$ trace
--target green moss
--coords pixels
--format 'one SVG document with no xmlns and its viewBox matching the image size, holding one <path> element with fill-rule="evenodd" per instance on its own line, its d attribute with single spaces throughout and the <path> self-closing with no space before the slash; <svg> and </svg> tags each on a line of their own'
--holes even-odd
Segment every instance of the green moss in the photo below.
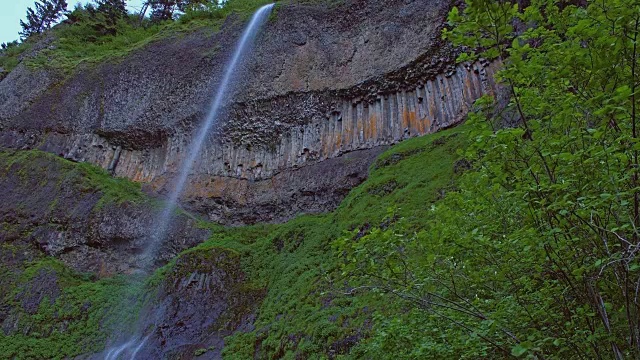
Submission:
<svg viewBox="0 0 640 360">
<path fill-rule="evenodd" d="M 12 305 L 10 316 L 17 320 L 19 331 L 6 335 L 0 331 L 0 359 L 32 359 L 36 358 L 57 359 L 67 358 L 89 352 L 102 350 L 107 335 L 115 326 L 132 322 L 136 318 L 143 288 L 142 282 L 132 284 L 131 280 L 120 277 L 98 280 L 90 274 L 78 273 L 71 270 L 55 259 L 45 257 L 17 267 L 0 267 L 2 278 L 0 285 L 9 281 L 14 291 L 4 293 L 0 298 L 1 303 Z M 62 291 L 57 299 L 42 298 L 36 314 L 27 314 L 17 302 L 17 291 L 37 280 L 36 275 L 46 272 L 55 274 L 56 284 Z M 117 311 L 118 307 L 130 300 L 132 311 L 125 314 Z"/>
<path fill-rule="evenodd" d="M 80 192 L 92 192 L 99 191 L 102 195 L 96 206 L 98 208 L 110 203 L 120 204 L 124 202 L 138 203 L 146 200 L 139 183 L 135 183 L 125 179 L 113 177 L 105 170 L 97 166 L 87 163 L 75 163 L 59 157 L 55 155 L 37 150 L 6 150 L 0 152 L 0 167 L 6 170 L 4 177 L 14 174 L 18 175 L 22 182 L 27 182 L 33 180 L 33 174 L 42 174 L 43 165 L 55 170 L 58 175 L 57 187 L 70 183 L 75 185 Z M 39 187 L 43 187 L 50 179 L 44 178 L 38 180 Z M 49 209 L 55 209 L 58 199 L 53 199 Z"/>
<path fill-rule="evenodd" d="M 457 150 L 465 147 L 466 136 L 455 136 L 465 130 L 464 126 L 423 137 L 413 139 L 400 143 L 381 155 L 370 170 L 369 179 L 361 186 L 351 191 L 336 212 L 335 218 L 339 219 L 345 229 L 353 229 L 365 223 L 379 222 L 388 215 L 389 208 L 397 209 L 399 215 L 407 218 L 417 225 L 421 225 L 430 207 L 428 204 L 438 199 L 438 190 L 449 186 L 455 177 L 453 165 L 458 157 Z M 379 190 L 389 188 L 389 184 L 394 182 L 397 184 L 394 189 L 383 196 L 378 195 Z"/>
<path fill-rule="evenodd" d="M 141 190 L 141 184 L 133 182 L 123 178 L 113 177 L 104 169 L 88 163 L 78 163 L 77 165 L 82 173 L 82 177 L 88 181 L 89 186 L 99 189 L 104 194 L 97 206 L 101 206 L 107 203 L 116 203 L 131 202 L 135 203 L 144 201 L 144 196 Z"/>
<path fill-rule="evenodd" d="M 29 51 L 33 47 L 34 41 L 29 41 L 23 43 L 9 46 L 8 48 L 0 51 L 0 68 L 4 69 L 5 72 L 9 72 L 15 68 L 19 64 L 23 54 Z"/>
</svg>

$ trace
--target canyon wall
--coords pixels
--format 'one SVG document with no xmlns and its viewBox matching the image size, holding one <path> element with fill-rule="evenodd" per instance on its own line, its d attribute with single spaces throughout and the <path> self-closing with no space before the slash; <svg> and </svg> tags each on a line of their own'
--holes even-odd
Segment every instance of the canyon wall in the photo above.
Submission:
<svg viewBox="0 0 640 360">
<path fill-rule="evenodd" d="M 245 63 L 221 118 L 198 159 L 182 200 L 184 206 L 223 223 L 236 224 L 285 220 L 302 212 L 321 212 L 335 207 L 348 191 L 366 178 L 368 166 L 386 146 L 462 122 L 477 97 L 497 91 L 492 79 L 497 66 L 489 63 L 455 64 L 456 50 L 440 40 L 440 31 L 450 4 L 446 1 L 351 1 L 337 7 L 292 5 L 281 6 L 261 34 L 251 58 Z M 34 70 L 22 65 L 0 82 L 0 146 L 11 148 L 37 148 L 73 160 L 95 163 L 120 176 L 144 183 L 148 192 L 166 194 L 206 109 L 225 62 L 244 23 L 231 17 L 217 34 L 202 31 L 179 38 L 161 40 L 144 47 L 120 61 L 82 67 L 68 78 L 46 69 Z"/>
</svg>

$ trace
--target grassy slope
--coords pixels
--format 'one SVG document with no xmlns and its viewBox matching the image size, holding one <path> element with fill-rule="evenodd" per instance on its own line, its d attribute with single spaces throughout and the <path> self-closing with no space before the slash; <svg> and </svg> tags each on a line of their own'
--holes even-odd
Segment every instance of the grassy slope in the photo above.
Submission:
<svg viewBox="0 0 640 360">
<path fill-rule="evenodd" d="M 340 257 L 331 249 L 331 243 L 348 231 L 382 223 L 391 213 L 407 218 L 417 229 L 427 224 L 430 204 L 438 199 L 442 191 L 454 183 L 453 165 L 458 156 L 455 152 L 465 145 L 464 126 L 431 135 L 402 142 L 383 154 L 372 167 L 369 179 L 351 192 L 336 211 L 325 215 L 301 216 L 284 224 L 231 228 L 209 225 L 214 231 L 210 240 L 186 252 L 210 252 L 218 248 L 233 249 L 241 254 L 243 267 L 254 286 L 267 289 L 267 295 L 259 309 L 254 331 L 235 335 L 226 339 L 225 357 L 232 359 L 252 358 L 256 350 L 261 357 L 292 358 L 299 354 L 309 358 L 322 358 L 330 354 L 345 354 L 358 342 L 365 343 L 372 330 L 371 320 L 378 314 L 390 314 L 395 311 L 391 305 L 374 295 L 345 296 L 338 268 Z M 116 299 L 127 293 L 133 298 L 147 291 L 152 284 L 158 284 L 173 262 L 161 269 L 146 283 L 130 289 L 121 278 L 95 280 L 91 275 L 73 273 L 54 260 L 42 258 L 19 269 L 0 268 L 3 277 L 12 294 L 29 280 L 29 275 L 41 269 L 52 269 L 61 276 L 60 284 L 64 293 L 55 304 L 45 303 L 36 315 L 21 314 L 21 321 L 32 327 L 31 334 L 5 337 L 0 332 L 0 358 L 64 357 L 99 348 L 104 335 L 100 329 L 100 322 L 113 318 L 111 311 Z M 112 179 L 90 165 L 70 163 L 50 155 L 30 152 L 20 156 L 3 154 L 0 160 L 30 163 L 30 156 L 47 156 L 52 161 L 63 161 L 64 165 L 86 178 L 87 185 L 103 189 L 110 199 L 120 200 L 130 198 L 119 193 L 130 194 L 132 185 L 122 184 L 123 180 Z M 11 249 L 11 244 L 0 245 L 5 258 Z M 5 300 L 17 306 L 10 294 Z M 88 303 L 100 305 L 83 308 Z"/>
<path fill-rule="evenodd" d="M 59 25 L 48 31 L 47 35 L 55 38 L 52 44 L 41 50 L 34 56 L 24 56 L 42 39 L 36 36 L 16 46 L 11 47 L 5 51 L 0 51 L 0 67 L 6 72 L 12 71 L 22 60 L 30 68 L 45 68 L 70 74 L 79 64 L 96 64 L 107 61 L 116 61 L 123 58 L 131 52 L 142 48 L 152 42 L 168 38 L 177 37 L 196 31 L 206 31 L 217 32 L 230 15 L 234 14 L 241 21 L 245 21 L 261 6 L 273 2 L 273 0 L 228 0 L 223 7 L 218 9 L 194 11 L 182 15 L 177 21 L 169 21 L 157 24 L 149 24 L 147 20 L 143 26 L 139 26 L 137 17 L 132 15 L 130 19 L 122 20 L 117 27 L 118 31 L 117 35 L 87 36 L 95 32 L 88 23 L 64 24 Z M 286 0 L 277 2 L 278 6 L 289 4 L 324 4 L 332 7 L 340 4 L 343 0 Z M 273 10 L 272 18 L 276 18 L 278 7 Z"/>
<path fill-rule="evenodd" d="M 110 201 L 120 203 L 125 201 L 138 202 L 146 200 L 139 183 L 134 183 L 122 178 L 114 178 L 105 169 L 86 163 L 77 163 L 64 159 L 52 154 L 37 150 L 20 151 L 10 150 L 0 151 L 0 169 L 6 170 L 0 173 L 0 179 L 15 173 L 26 181 L 25 177 L 42 171 L 42 163 L 51 164 L 50 166 L 60 177 L 64 177 L 65 183 L 70 183 L 81 189 L 90 189 L 101 193 L 100 205 Z M 57 185 L 62 186 L 63 182 Z"/>
</svg>

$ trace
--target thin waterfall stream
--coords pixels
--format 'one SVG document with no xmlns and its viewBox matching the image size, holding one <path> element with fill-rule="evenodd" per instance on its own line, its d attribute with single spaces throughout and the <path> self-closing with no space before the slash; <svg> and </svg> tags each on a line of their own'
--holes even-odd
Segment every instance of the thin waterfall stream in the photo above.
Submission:
<svg viewBox="0 0 640 360">
<path fill-rule="evenodd" d="M 166 205 L 157 220 L 156 227 L 151 236 L 151 240 L 142 254 L 143 263 L 141 267 L 147 272 L 153 267 L 153 259 L 165 239 L 167 231 L 170 227 L 175 208 L 187 182 L 190 173 L 213 125 L 217 122 L 226 99 L 233 89 L 234 76 L 238 75 L 237 71 L 238 65 L 242 62 L 249 52 L 261 27 L 267 20 L 274 4 L 270 4 L 262 7 L 255 12 L 237 44 L 234 54 L 226 65 L 223 77 L 212 100 L 206 118 L 201 126 L 195 134 L 183 161 L 172 191 L 168 197 Z M 128 358 L 133 360 L 144 347 L 152 334 L 139 333 L 124 342 L 120 342 L 105 350 L 104 355 L 105 360 L 114 360 Z"/>
<path fill-rule="evenodd" d="M 256 36 L 261 26 L 266 22 L 274 4 L 269 4 L 258 9 L 247 26 L 237 46 L 234 54 L 227 65 L 226 70 L 211 104 L 206 118 L 201 127 L 196 134 L 190 146 L 185 159 L 182 164 L 178 177 L 173 190 L 169 196 L 167 204 L 158 220 L 158 225 L 154 234 L 153 240 L 145 250 L 143 258 L 152 259 L 159 246 L 163 242 L 172 219 L 173 211 L 178 202 L 178 200 L 184 189 L 189 175 L 207 137 L 210 130 L 217 120 L 226 96 L 233 88 L 232 82 L 234 75 L 237 75 L 236 68 L 253 44 Z"/>
</svg>

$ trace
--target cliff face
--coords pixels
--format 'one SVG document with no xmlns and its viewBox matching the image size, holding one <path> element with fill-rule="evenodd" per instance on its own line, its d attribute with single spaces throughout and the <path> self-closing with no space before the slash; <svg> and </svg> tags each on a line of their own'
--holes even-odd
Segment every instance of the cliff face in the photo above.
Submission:
<svg viewBox="0 0 640 360">
<path fill-rule="evenodd" d="M 0 209 L 0 245 L 9 245 L 20 249 L 33 258 L 42 253 L 58 258 L 70 267 L 78 271 L 95 273 L 103 276 L 121 273 L 133 273 L 144 264 L 141 255 L 152 239 L 150 235 L 161 209 L 145 197 L 140 191 L 116 179 L 107 180 L 108 175 L 86 166 L 80 166 L 41 152 L 8 152 L 0 152 L 0 193 L 2 193 L 3 205 Z M 181 214 L 171 224 L 166 240 L 156 256 L 157 263 L 165 263 L 180 252 L 207 239 L 208 230 L 199 229 L 195 220 Z M 2 263 L 7 258 L 0 257 Z"/>
<path fill-rule="evenodd" d="M 224 112 L 194 168 L 183 202 L 188 208 L 208 215 L 210 219 L 230 224 L 285 220 L 301 212 L 320 212 L 334 208 L 350 188 L 362 182 L 373 159 L 387 145 L 456 124 L 463 119 L 475 99 L 496 89 L 490 79 L 495 66 L 486 64 L 454 65 L 455 51 L 438 39 L 450 3 L 441 0 L 391 1 L 352 1 L 336 7 L 291 5 L 280 7 L 260 35 L 252 54 L 244 64 Z M 144 183 L 150 192 L 165 193 L 184 156 L 188 145 L 201 120 L 244 22 L 232 16 L 217 34 L 201 31 L 181 37 L 157 41 L 118 61 L 79 69 L 70 77 L 62 78 L 49 70 L 31 70 L 21 65 L 0 82 L 0 146 L 15 148 L 37 148 L 77 161 L 91 162 L 129 179 Z"/>
</svg>

